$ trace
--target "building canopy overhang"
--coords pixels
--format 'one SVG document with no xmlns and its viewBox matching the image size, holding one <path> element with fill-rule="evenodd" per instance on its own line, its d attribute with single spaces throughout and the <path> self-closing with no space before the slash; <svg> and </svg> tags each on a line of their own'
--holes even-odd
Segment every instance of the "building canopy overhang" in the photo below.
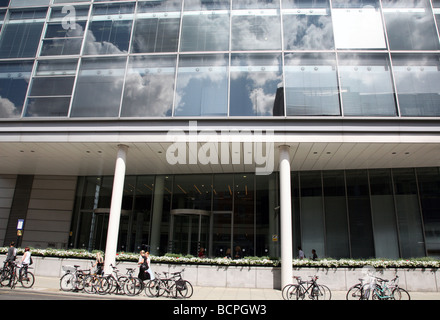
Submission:
<svg viewBox="0 0 440 320">
<path fill-rule="evenodd" d="M 282 120 L 267 119 L 249 120 L 245 119 L 223 120 L 214 119 L 144 120 L 123 120 L 31 121 L 5 121 L 0 123 L 0 174 L 100 175 L 110 175 L 114 174 L 115 160 L 119 143 L 129 146 L 126 175 L 250 172 L 268 173 L 279 170 L 279 145 L 290 145 L 291 167 L 292 171 L 417 167 L 440 166 L 440 121 L 423 119 L 308 119 Z"/>
</svg>

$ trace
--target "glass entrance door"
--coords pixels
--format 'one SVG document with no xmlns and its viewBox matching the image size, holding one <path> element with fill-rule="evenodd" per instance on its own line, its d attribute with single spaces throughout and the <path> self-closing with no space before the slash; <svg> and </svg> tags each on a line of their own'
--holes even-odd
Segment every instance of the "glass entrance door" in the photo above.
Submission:
<svg viewBox="0 0 440 320">
<path fill-rule="evenodd" d="M 197 257 L 201 248 L 205 249 L 205 254 L 208 255 L 209 234 L 210 218 L 210 212 L 201 210 L 178 209 L 172 210 L 171 215 L 172 221 L 171 226 L 172 230 L 171 235 L 171 249 L 172 253 L 187 255 L 191 255 Z"/>
<path fill-rule="evenodd" d="M 232 247 L 233 240 L 232 237 L 232 216 L 233 218 L 232 212 L 226 211 L 219 212 L 213 212 L 212 218 L 211 247 L 210 251 L 212 256 L 217 257 L 224 257 L 228 256 L 232 257 L 233 248 Z"/>
</svg>

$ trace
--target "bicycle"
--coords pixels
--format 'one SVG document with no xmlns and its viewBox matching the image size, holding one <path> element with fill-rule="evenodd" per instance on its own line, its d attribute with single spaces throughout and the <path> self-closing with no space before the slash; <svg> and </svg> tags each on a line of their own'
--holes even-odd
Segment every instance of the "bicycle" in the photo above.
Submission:
<svg viewBox="0 0 440 320">
<path fill-rule="evenodd" d="M 370 295 L 371 289 L 375 287 L 376 283 L 374 277 L 371 277 L 367 280 L 363 278 L 360 278 L 360 283 L 358 283 L 349 288 L 346 295 L 346 300 L 368 300 Z"/>
<path fill-rule="evenodd" d="M 284 300 L 294 300 L 292 299 L 300 300 L 304 300 L 306 297 L 312 300 L 331 300 L 331 290 L 327 286 L 323 285 L 317 283 L 318 276 L 314 275 L 315 276 L 308 276 L 312 279 L 309 281 L 303 281 L 300 277 L 296 276 L 292 277 L 297 280 L 297 284 L 289 284 L 284 287 L 282 291 L 282 296 Z"/>
<path fill-rule="evenodd" d="M 133 274 L 135 270 L 134 268 L 126 268 L 127 270 L 126 274 L 129 276 L 124 276 L 119 278 L 123 278 L 124 284 L 124 291 L 127 295 L 131 296 L 138 295 L 144 290 L 144 284 L 142 280 L 135 276 Z"/>
<path fill-rule="evenodd" d="M 404 289 L 398 286 L 399 277 L 396 275 L 391 281 L 377 277 L 371 275 L 369 279 L 359 279 L 361 282 L 351 287 L 348 291 L 346 297 L 347 300 L 368 300 L 370 297 L 370 292 L 372 300 L 410 300 L 410 296 L 408 292 Z"/>
<path fill-rule="evenodd" d="M 35 277 L 33 273 L 28 270 L 33 267 L 25 266 L 21 266 L 15 262 L 11 262 L 7 269 L 3 268 L 1 282 L 1 286 L 10 286 L 11 290 L 15 288 L 18 281 L 22 287 L 27 288 L 31 288 L 35 281 Z M 19 271 L 17 275 L 17 267 Z"/>
<path fill-rule="evenodd" d="M 189 298 L 191 297 L 193 293 L 193 289 L 192 285 L 189 281 L 185 280 L 182 277 L 182 273 L 184 272 L 184 268 L 181 272 L 178 272 L 174 273 L 174 278 L 176 294 L 177 297 L 177 293 L 183 298 Z"/>
<path fill-rule="evenodd" d="M 13 261 L 7 262 L 9 261 L 4 261 L 4 263 L 3 267 L 0 271 L 0 285 L 3 286 L 9 286 L 10 284 L 11 275 L 12 269 L 13 268 L 15 267 Z"/>
<path fill-rule="evenodd" d="M 110 265 L 113 269 L 111 274 L 102 276 L 95 275 L 94 282 L 95 286 L 99 287 L 94 291 L 102 294 L 109 293 L 121 294 L 125 294 L 124 287 L 125 277 L 118 277 L 118 270 L 116 266 Z"/>
<path fill-rule="evenodd" d="M 408 292 L 404 289 L 398 286 L 399 277 L 396 275 L 391 281 L 377 277 L 376 278 L 380 284 L 375 287 L 373 292 L 372 299 L 375 300 L 410 300 L 410 296 Z"/>
<path fill-rule="evenodd" d="M 112 287 L 112 285 L 108 279 L 108 277 L 104 277 L 95 273 L 89 273 L 84 279 L 84 290 L 85 292 L 90 294 L 95 293 L 103 295 L 108 293 Z"/>
<path fill-rule="evenodd" d="M 63 271 L 67 272 L 60 278 L 60 289 L 63 291 L 80 291 L 84 289 L 85 283 L 85 279 L 88 274 L 88 270 L 83 270 L 77 269 L 81 266 L 77 265 L 71 266 L 62 266 Z"/>
<path fill-rule="evenodd" d="M 145 292 L 147 296 L 152 296 L 159 297 L 165 294 L 165 292 L 170 296 L 176 298 L 179 296 L 183 298 L 190 298 L 193 293 L 193 288 L 190 282 L 181 278 L 184 269 L 180 272 L 171 273 L 171 277 L 168 277 L 169 272 L 163 272 L 165 277 L 161 277 L 159 273 L 155 272 L 156 276 L 154 280 L 150 280 L 145 287 Z"/>
</svg>

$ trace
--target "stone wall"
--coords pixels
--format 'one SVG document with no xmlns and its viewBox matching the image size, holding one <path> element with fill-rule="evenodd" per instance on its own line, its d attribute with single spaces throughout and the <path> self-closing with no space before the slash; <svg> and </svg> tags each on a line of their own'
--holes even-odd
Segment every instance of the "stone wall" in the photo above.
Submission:
<svg viewBox="0 0 440 320">
<path fill-rule="evenodd" d="M 184 278 L 188 280 L 195 286 L 233 287 L 252 288 L 269 288 L 280 289 L 280 267 L 272 267 L 254 266 L 256 267 L 192 265 L 162 264 L 152 263 L 151 268 L 157 273 L 180 271 L 184 269 Z M 387 269 L 376 269 L 376 276 L 391 280 L 397 274 L 400 279 L 399 285 L 409 291 L 430 292 L 440 292 L 440 273 L 439 269 L 407 268 L 391 268 Z M 327 286 L 333 291 L 345 291 L 353 285 L 359 282 L 359 278 L 364 277 L 363 268 L 304 268 L 293 268 L 293 274 L 307 280 L 309 275 L 319 275 L 318 282 Z M 43 257 L 33 257 L 34 275 L 39 276 L 60 277 L 64 274 L 62 266 L 71 265 L 80 265 L 82 269 L 90 268 L 93 260 L 81 259 L 66 259 Z M 137 262 L 122 262 L 117 264 L 120 274 L 126 274 L 126 268 L 137 268 Z M 4 260 L 5 256 L 1 256 L 0 263 Z"/>
</svg>

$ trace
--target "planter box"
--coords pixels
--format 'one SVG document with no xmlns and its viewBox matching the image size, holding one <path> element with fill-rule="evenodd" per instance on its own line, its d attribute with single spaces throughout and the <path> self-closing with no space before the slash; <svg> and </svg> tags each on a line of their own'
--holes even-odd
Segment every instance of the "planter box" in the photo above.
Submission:
<svg viewBox="0 0 440 320">
<path fill-rule="evenodd" d="M 281 289 L 280 267 L 256 266 L 229 266 L 152 263 L 151 267 L 153 271 L 162 274 L 162 272 L 175 272 L 184 270 L 184 278 L 191 282 L 194 286 L 232 287 Z M 393 279 L 395 274 L 399 275 L 399 285 L 409 291 L 428 292 L 439 292 L 440 274 L 437 268 L 375 268 L 376 276 L 386 279 Z M 353 285 L 359 282 L 359 278 L 363 277 L 366 269 L 343 267 L 338 268 L 296 267 L 292 269 L 294 276 L 301 276 L 303 280 L 308 280 L 310 276 L 317 275 L 319 278 L 318 282 L 327 286 L 333 291 L 345 291 Z M 89 259 L 55 258 L 33 256 L 34 265 L 32 265 L 35 276 L 60 277 L 64 274 L 61 266 L 70 265 L 80 265 L 82 269 L 88 269 L 95 260 Z M 119 262 L 117 267 L 121 275 L 126 273 L 126 268 L 136 268 L 135 276 L 137 273 L 138 267 L 136 262 Z M 6 257 L 0 256 L 0 264 Z"/>
</svg>

